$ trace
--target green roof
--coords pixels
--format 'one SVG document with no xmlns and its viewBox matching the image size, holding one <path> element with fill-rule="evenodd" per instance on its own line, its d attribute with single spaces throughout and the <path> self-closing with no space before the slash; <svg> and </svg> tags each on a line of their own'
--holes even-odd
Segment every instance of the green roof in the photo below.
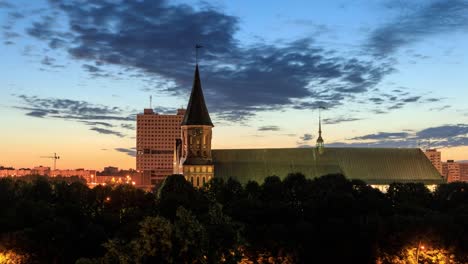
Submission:
<svg viewBox="0 0 468 264">
<path fill-rule="evenodd" d="M 421 182 L 425 184 L 438 184 L 443 182 L 442 177 L 420 149 L 380 148 L 325 148 L 322 154 L 314 148 L 284 148 L 282 149 L 234 149 L 212 150 L 213 161 L 215 170 L 215 176 L 226 179 L 232 177 L 244 184 L 251 180 L 262 183 L 265 177 L 274 175 L 284 178 L 288 173 L 301 172 L 308 178 L 314 178 L 329 174 L 341 173 L 349 179 L 359 179 L 371 184 L 389 184 L 393 182 Z"/>
</svg>

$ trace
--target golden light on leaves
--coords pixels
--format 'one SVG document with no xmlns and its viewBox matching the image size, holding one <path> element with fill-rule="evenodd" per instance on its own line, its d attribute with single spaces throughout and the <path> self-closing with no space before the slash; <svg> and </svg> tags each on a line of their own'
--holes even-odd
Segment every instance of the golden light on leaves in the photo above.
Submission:
<svg viewBox="0 0 468 264">
<path fill-rule="evenodd" d="M 0 251 L 0 264 L 24 264 L 29 263 L 29 257 L 23 254 L 19 254 L 11 250 L 7 250 L 5 251 Z"/>
<path fill-rule="evenodd" d="M 448 250 L 440 248 L 432 248 L 429 246 L 420 246 L 419 255 L 419 264 L 423 263 L 428 264 L 458 264 L 455 260 L 455 255 Z M 406 247 L 397 254 L 393 255 L 384 254 L 377 262 L 379 264 L 413 264 L 417 264 L 416 260 L 417 254 L 417 247 Z"/>
</svg>

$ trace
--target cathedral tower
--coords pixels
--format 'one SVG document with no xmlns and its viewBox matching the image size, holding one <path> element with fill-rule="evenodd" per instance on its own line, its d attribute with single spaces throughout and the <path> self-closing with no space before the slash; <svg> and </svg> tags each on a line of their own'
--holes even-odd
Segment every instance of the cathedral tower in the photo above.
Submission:
<svg viewBox="0 0 468 264">
<path fill-rule="evenodd" d="M 213 125 L 206 106 L 200 80 L 198 64 L 196 64 L 193 86 L 185 115 L 181 124 L 181 136 L 182 140 L 180 164 L 181 171 L 185 177 L 187 181 L 191 182 L 195 187 L 200 187 L 214 176 L 214 169 L 211 152 L 212 129 Z"/>
</svg>

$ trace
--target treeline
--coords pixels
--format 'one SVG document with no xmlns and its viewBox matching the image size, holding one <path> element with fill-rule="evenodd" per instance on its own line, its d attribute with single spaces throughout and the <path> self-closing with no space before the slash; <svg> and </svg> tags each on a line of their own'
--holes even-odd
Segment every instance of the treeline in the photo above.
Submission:
<svg viewBox="0 0 468 264">
<path fill-rule="evenodd" d="M 348 180 L 341 175 L 329 175 L 314 179 L 307 179 L 300 173 L 289 175 L 283 180 L 275 176 L 269 177 L 261 184 L 250 182 L 244 186 L 232 179 L 226 181 L 216 178 L 200 189 L 196 189 L 180 175 L 169 176 L 161 187 L 153 192 L 145 192 L 128 185 L 100 186 L 90 189 L 80 180 L 49 179 L 40 177 L 27 179 L 0 178 L 0 259 L 15 258 L 14 263 L 259 263 L 415 263 L 418 254 L 420 263 L 468 263 L 468 183 L 454 183 L 441 185 L 432 193 L 422 184 L 392 184 L 385 194 L 357 180 Z"/>
</svg>

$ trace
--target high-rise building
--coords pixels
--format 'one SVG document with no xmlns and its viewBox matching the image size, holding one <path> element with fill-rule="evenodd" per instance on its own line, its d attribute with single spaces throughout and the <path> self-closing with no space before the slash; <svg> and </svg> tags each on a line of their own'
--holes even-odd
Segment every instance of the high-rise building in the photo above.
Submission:
<svg viewBox="0 0 468 264">
<path fill-rule="evenodd" d="M 442 165 L 443 171 L 443 175 L 447 182 L 461 181 L 460 168 L 460 163 L 458 163 L 453 160 L 447 160 L 447 162 L 443 162 Z"/>
<path fill-rule="evenodd" d="M 428 149 L 424 151 L 424 153 L 434 166 L 441 175 L 443 175 L 441 157 L 441 152 L 436 150 L 437 149 Z"/>
<path fill-rule="evenodd" d="M 443 175 L 447 182 L 461 181 L 468 182 L 468 163 L 458 162 L 453 161 L 455 160 L 447 160 L 447 162 L 443 162 L 442 164 L 443 170 Z"/>
<path fill-rule="evenodd" d="M 459 163 L 460 165 L 460 180 L 466 182 L 468 182 L 468 163 Z"/>
<path fill-rule="evenodd" d="M 144 109 L 144 114 L 137 114 L 137 131 L 136 144 L 137 150 L 136 165 L 137 171 L 142 172 L 144 177 L 150 177 L 152 185 L 162 182 L 168 176 L 174 173 L 176 162 L 174 153 L 177 141 L 181 139 L 181 123 L 184 117 L 185 109 L 178 109 L 175 115 L 158 114 L 151 109 Z"/>
</svg>

